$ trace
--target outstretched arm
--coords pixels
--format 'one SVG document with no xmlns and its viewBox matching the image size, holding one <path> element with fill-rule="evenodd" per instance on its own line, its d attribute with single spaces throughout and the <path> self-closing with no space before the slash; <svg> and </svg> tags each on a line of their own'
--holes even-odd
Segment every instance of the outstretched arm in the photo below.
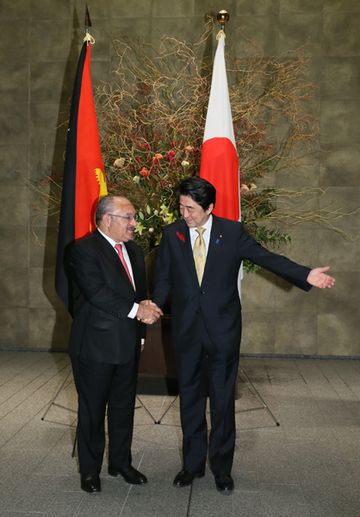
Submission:
<svg viewBox="0 0 360 517">
<path fill-rule="evenodd" d="M 336 279 L 325 273 L 330 270 L 329 266 L 326 267 L 322 267 L 316 268 L 311 270 L 307 278 L 307 282 L 313 286 L 320 288 L 330 288 L 334 286 Z"/>
</svg>

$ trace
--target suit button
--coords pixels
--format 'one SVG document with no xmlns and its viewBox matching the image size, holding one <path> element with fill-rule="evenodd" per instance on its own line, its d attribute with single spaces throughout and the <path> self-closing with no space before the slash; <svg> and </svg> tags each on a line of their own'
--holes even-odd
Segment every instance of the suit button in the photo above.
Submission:
<svg viewBox="0 0 360 517">
<path fill-rule="evenodd" d="M 205 294 L 205 290 L 201 290 L 201 294 L 205 295 L 203 294 Z"/>
</svg>

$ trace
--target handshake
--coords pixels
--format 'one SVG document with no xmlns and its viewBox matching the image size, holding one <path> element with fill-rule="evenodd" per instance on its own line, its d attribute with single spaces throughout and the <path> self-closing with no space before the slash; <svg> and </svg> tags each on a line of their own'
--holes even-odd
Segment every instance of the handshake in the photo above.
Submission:
<svg viewBox="0 0 360 517">
<path fill-rule="evenodd" d="M 142 322 L 146 324 L 152 324 L 156 322 L 163 314 L 162 310 L 153 302 L 150 300 L 144 300 L 140 302 L 136 316 L 137 320 Z"/>
</svg>

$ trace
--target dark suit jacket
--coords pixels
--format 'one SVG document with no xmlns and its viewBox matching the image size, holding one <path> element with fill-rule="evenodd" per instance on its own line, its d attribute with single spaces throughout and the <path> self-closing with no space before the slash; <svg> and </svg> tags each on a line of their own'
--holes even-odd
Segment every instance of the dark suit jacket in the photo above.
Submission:
<svg viewBox="0 0 360 517">
<path fill-rule="evenodd" d="M 213 343 L 226 353 L 232 354 L 238 350 L 241 336 L 241 306 L 238 291 L 238 274 L 242 260 L 247 259 L 271 271 L 305 291 L 311 288 L 306 279 L 310 269 L 295 263 L 285 257 L 270 252 L 257 243 L 244 229 L 242 224 L 213 216 L 213 221 L 205 269 L 201 285 L 199 288 L 192 252 L 189 230 L 185 222 L 181 220 L 166 227 L 164 231 L 157 258 L 153 299 L 162 308 L 170 292 L 173 320 L 173 333 L 177 351 L 185 350 L 190 347 L 196 332 L 198 317 L 202 317 L 208 333 Z"/>
<path fill-rule="evenodd" d="M 130 283 L 126 273 L 115 251 L 110 244 L 99 232 L 95 232 L 71 245 L 66 256 L 67 269 L 72 282 L 73 322 L 70 339 L 70 353 L 90 360 L 112 364 L 122 364 L 128 362 L 139 350 L 141 338 L 145 336 L 146 326 L 138 322 L 136 318 L 132 319 L 127 317 L 134 303 L 146 299 L 145 267 L 143 253 L 139 246 L 132 242 L 125 243 L 132 266 L 136 288 L 136 293 Z"/>
</svg>

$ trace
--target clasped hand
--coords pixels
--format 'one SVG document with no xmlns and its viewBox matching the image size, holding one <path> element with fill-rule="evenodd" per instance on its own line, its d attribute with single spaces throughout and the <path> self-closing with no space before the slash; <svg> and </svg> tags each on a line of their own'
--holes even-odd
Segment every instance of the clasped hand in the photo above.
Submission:
<svg viewBox="0 0 360 517">
<path fill-rule="evenodd" d="M 138 310 L 136 316 L 137 320 L 142 322 L 146 324 L 152 324 L 156 322 L 163 314 L 162 310 L 153 302 L 150 300 L 144 300 L 140 302 Z"/>
</svg>

